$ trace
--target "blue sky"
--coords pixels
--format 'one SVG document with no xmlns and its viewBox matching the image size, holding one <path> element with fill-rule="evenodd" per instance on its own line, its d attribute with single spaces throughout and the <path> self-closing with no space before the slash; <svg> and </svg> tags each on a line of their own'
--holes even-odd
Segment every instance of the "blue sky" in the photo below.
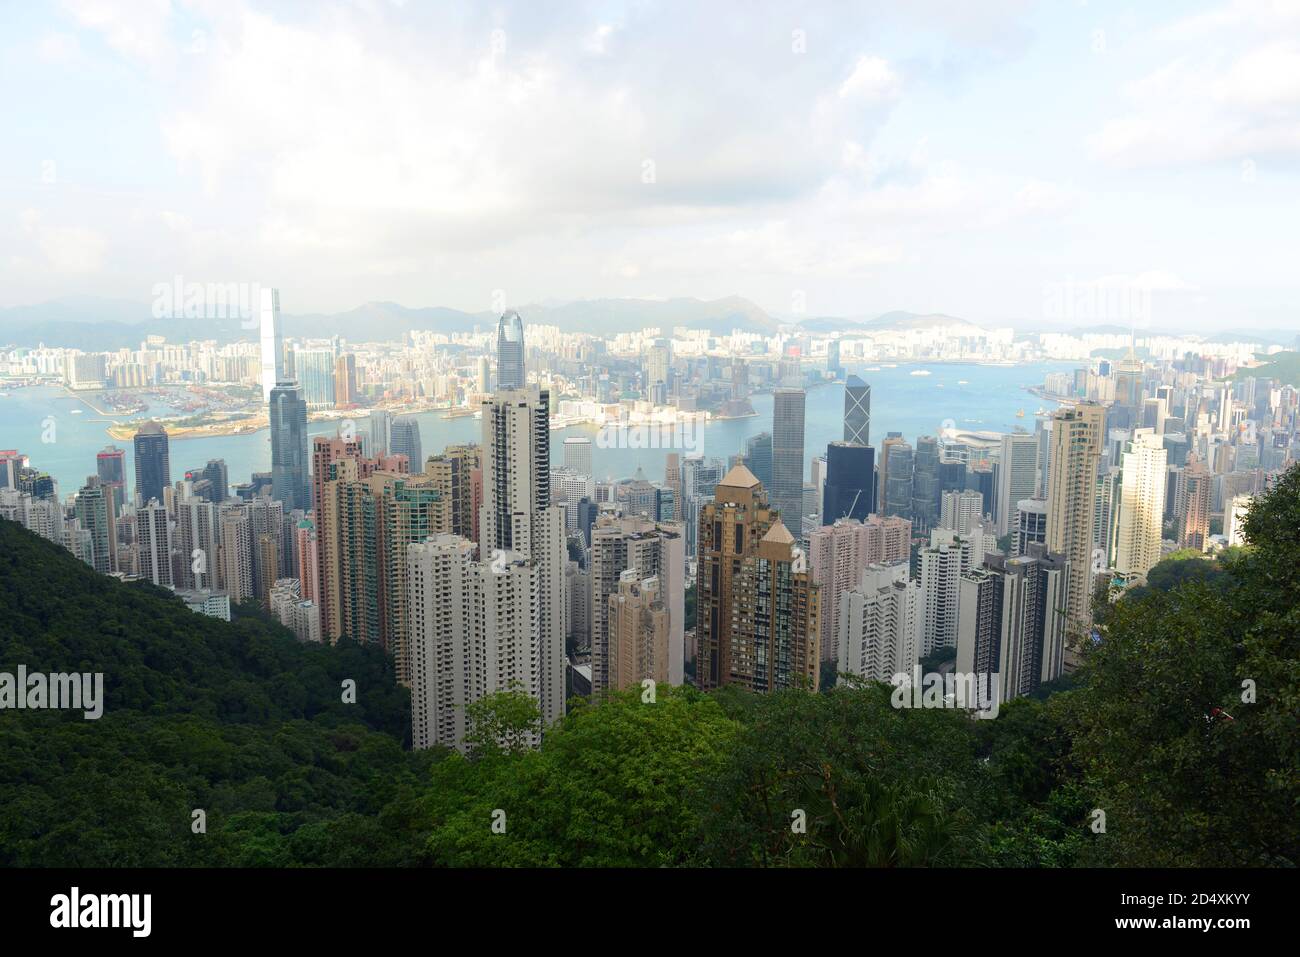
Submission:
<svg viewBox="0 0 1300 957">
<path fill-rule="evenodd" d="M 172 280 L 279 285 L 286 312 L 337 311 L 374 299 L 482 310 L 492 303 L 582 298 L 745 295 L 776 314 L 872 315 L 889 310 L 940 311 L 987 323 L 1041 323 L 1051 290 L 1069 284 L 1134 287 L 1150 294 L 1149 326 L 1203 332 L 1298 325 L 1296 212 L 1300 202 L 1300 0 L 1210 0 L 1204 3 L 986 2 L 466 4 L 384 0 L 284 4 L 218 0 L 71 0 L 0 8 L 0 307 L 80 294 L 149 302 L 154 284 Z"/>
</svg>

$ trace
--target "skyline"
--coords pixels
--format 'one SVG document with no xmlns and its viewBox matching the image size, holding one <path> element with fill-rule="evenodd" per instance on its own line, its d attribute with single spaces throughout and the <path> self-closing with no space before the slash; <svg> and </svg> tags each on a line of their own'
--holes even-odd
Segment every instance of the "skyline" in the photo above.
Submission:
<svg viewBox="0 0 1300 957">
<path fill-rule="evenodd" d="M 84 0 L 7 12 L 0 75 L 24 100 L 0 100 L 0 116 L 11 128 L 37 130 L 0 159 L 0 309 L 81 295 L 148 303 L 153 287 L 179 273 L 198 282 L 248 282 L 294 290 L 288 314 L 343 311 L 369 301 L 394 301 L 479 312 L 554 300 L 744 296 L 777 317 L 869 317 L 896 310 L 955 315 L 988 327 L 1049 320 L 1054 288 L 1093 282 L 1149 294 L 1148 328 L 1209 334 L 1232 328 L 1285 329 L 1296 313 L 1285 226 L 1275 211 L 1299 200 L 1300 49 L 1285 37 L 1300 21 L 1300 10 L 1258 2 L 1144 5 L 998 3 L 976 11 L 933 2 L 914 9 L 761 7 L 741 24 L 720 10 L 690 11 L 677 4 L 602 4 L 545 15 L 521 5 L 429 10 L 412 3 L 335 4 L 254 12 L 246 4 L 161 3 L 113 9 Z"/>
</svg>

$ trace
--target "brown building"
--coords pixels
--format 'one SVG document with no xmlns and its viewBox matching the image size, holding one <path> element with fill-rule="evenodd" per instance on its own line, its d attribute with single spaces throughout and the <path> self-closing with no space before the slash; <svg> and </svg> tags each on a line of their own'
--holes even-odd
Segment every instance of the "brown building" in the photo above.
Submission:
<svg viewBox="0 0 1300 957">
<path fill-rule="evenodd" d="M 1212 502 L 1212 487 L 1213 477 L 1203 461 L 1194 453 L 1189 456 L 1185 467 L 1179 475 L 1176 496 L 1175 511 L 1178 521 L 1178 543 L 1180 548 L 1195 548 L 1204 552 L 1208 548 L 1210 513 Z"/>
<path fill-rule="evenodd" d="M 628 569 L 621 577 L 617 593 L 608 597 L 608 623 L 610 644 L 609 663 L 609 687 L 618 691 L 637 686 L 647 678 L 663 684 L 669 684 L 669 618 L 667 608 L 661 597 L 659 578 L 640 579 L 635 569 Z"/>
<path fill-rule="evenodd" d="M 698 537 L 697 628 L 698 635 L 697 682 L 704 690 L 734 683 L 758 693 L 802 686 L 816 691 L 819 681 L 820 590 L 808 573 L 804 554 L 768 502 L 766 493 L 756 477 L 743 466 L 735 466 L 716 488 L 714 501 L 701 509 Z"/>
</svg>

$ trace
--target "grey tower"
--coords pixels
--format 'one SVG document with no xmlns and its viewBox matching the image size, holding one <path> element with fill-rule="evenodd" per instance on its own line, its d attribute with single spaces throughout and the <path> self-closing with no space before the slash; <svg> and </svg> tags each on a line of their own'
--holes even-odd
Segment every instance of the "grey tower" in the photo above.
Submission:
<svg viewBox="0 0 1300 957">
<path fill-rule="evenodd" d="M 295 381 L 281 381 L 271 390 L 269 408 L 272 455 L 272 497 L 283 504 L 285 512 L 310 508 L 307 424 L 307 405 L 301 389 Z"/>
<path fill-rule="evenodd" d="M 870 410 L 871 386 L 856 375 L 850 375 L 846 381 L 844 405 L 844 441 L 860 445 L 869 445 Z"/>
<path fill-rule="evenodd" d="M 133 438 L 136 491 L 142 505 L 147 505 L 150 500 L 163 501 L 163 489 L 170 485 L 169 439 L 162 425 L 151 421 L 143 425 Z"/>
<path fill-rule="evenodd" d="M 771 502 L 779 510 L 785 522 L 796 528 L 801 527 L 803 496 L 805 413 L 806 393 L 800 389 L 778 388 L 774 394 L 772 450 L 772 487 Z"/>
<path fill-rule="evenodd" d="M 422 445 L 418 423 L 414 416 L 407 415 L 396 418 L 391 424 L 390 454 L 402 454 L 407 456 L 409 471 L 414 474 L 423 471 Z"/>
<path fill-rule="evenodd" d="M 498 323 L 498 368 L 496 390 L 501 391 L 524 388 L 526 383 L 524 340 L 522 319 L 516 311 L 511 310 L 502 314 Z"/>
</svg>

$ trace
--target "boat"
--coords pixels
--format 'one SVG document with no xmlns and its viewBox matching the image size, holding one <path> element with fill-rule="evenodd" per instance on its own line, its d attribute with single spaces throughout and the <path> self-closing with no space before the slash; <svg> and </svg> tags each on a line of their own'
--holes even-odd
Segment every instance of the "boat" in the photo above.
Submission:
<svg viewBox="0 0 1300 957">
<path fill-rule="evenodd" d="M 877 372 L 881 371 L 881 367 L 876 366 L 874 367 L 868 367 L 863 371 L 870 372 Z"/>
<path fill-rule="evenodd" d="M 930 371 L 922 369 L 923 370 L 915 370 L 908 374 L 912 376 L 927 376 L 931 375 Z"/>
<path fill-rule="evenodd" d="M 958 380 L 957 384 L 960 385 L 965 385 L 969 384 L 967 380 Z"/>
<path fill-rule="evenodd" d="M 78 415 L 83 414 L 84 410 L 78 409 L 70 410 L 70 414 L 74 415 Z"/>
<path fill-rule="evenodd" d="M 1016 414 L 1016 418 L 1025 418 L 1025 412 L 1023 409 L 1019 409 Z"/>
</svg>

